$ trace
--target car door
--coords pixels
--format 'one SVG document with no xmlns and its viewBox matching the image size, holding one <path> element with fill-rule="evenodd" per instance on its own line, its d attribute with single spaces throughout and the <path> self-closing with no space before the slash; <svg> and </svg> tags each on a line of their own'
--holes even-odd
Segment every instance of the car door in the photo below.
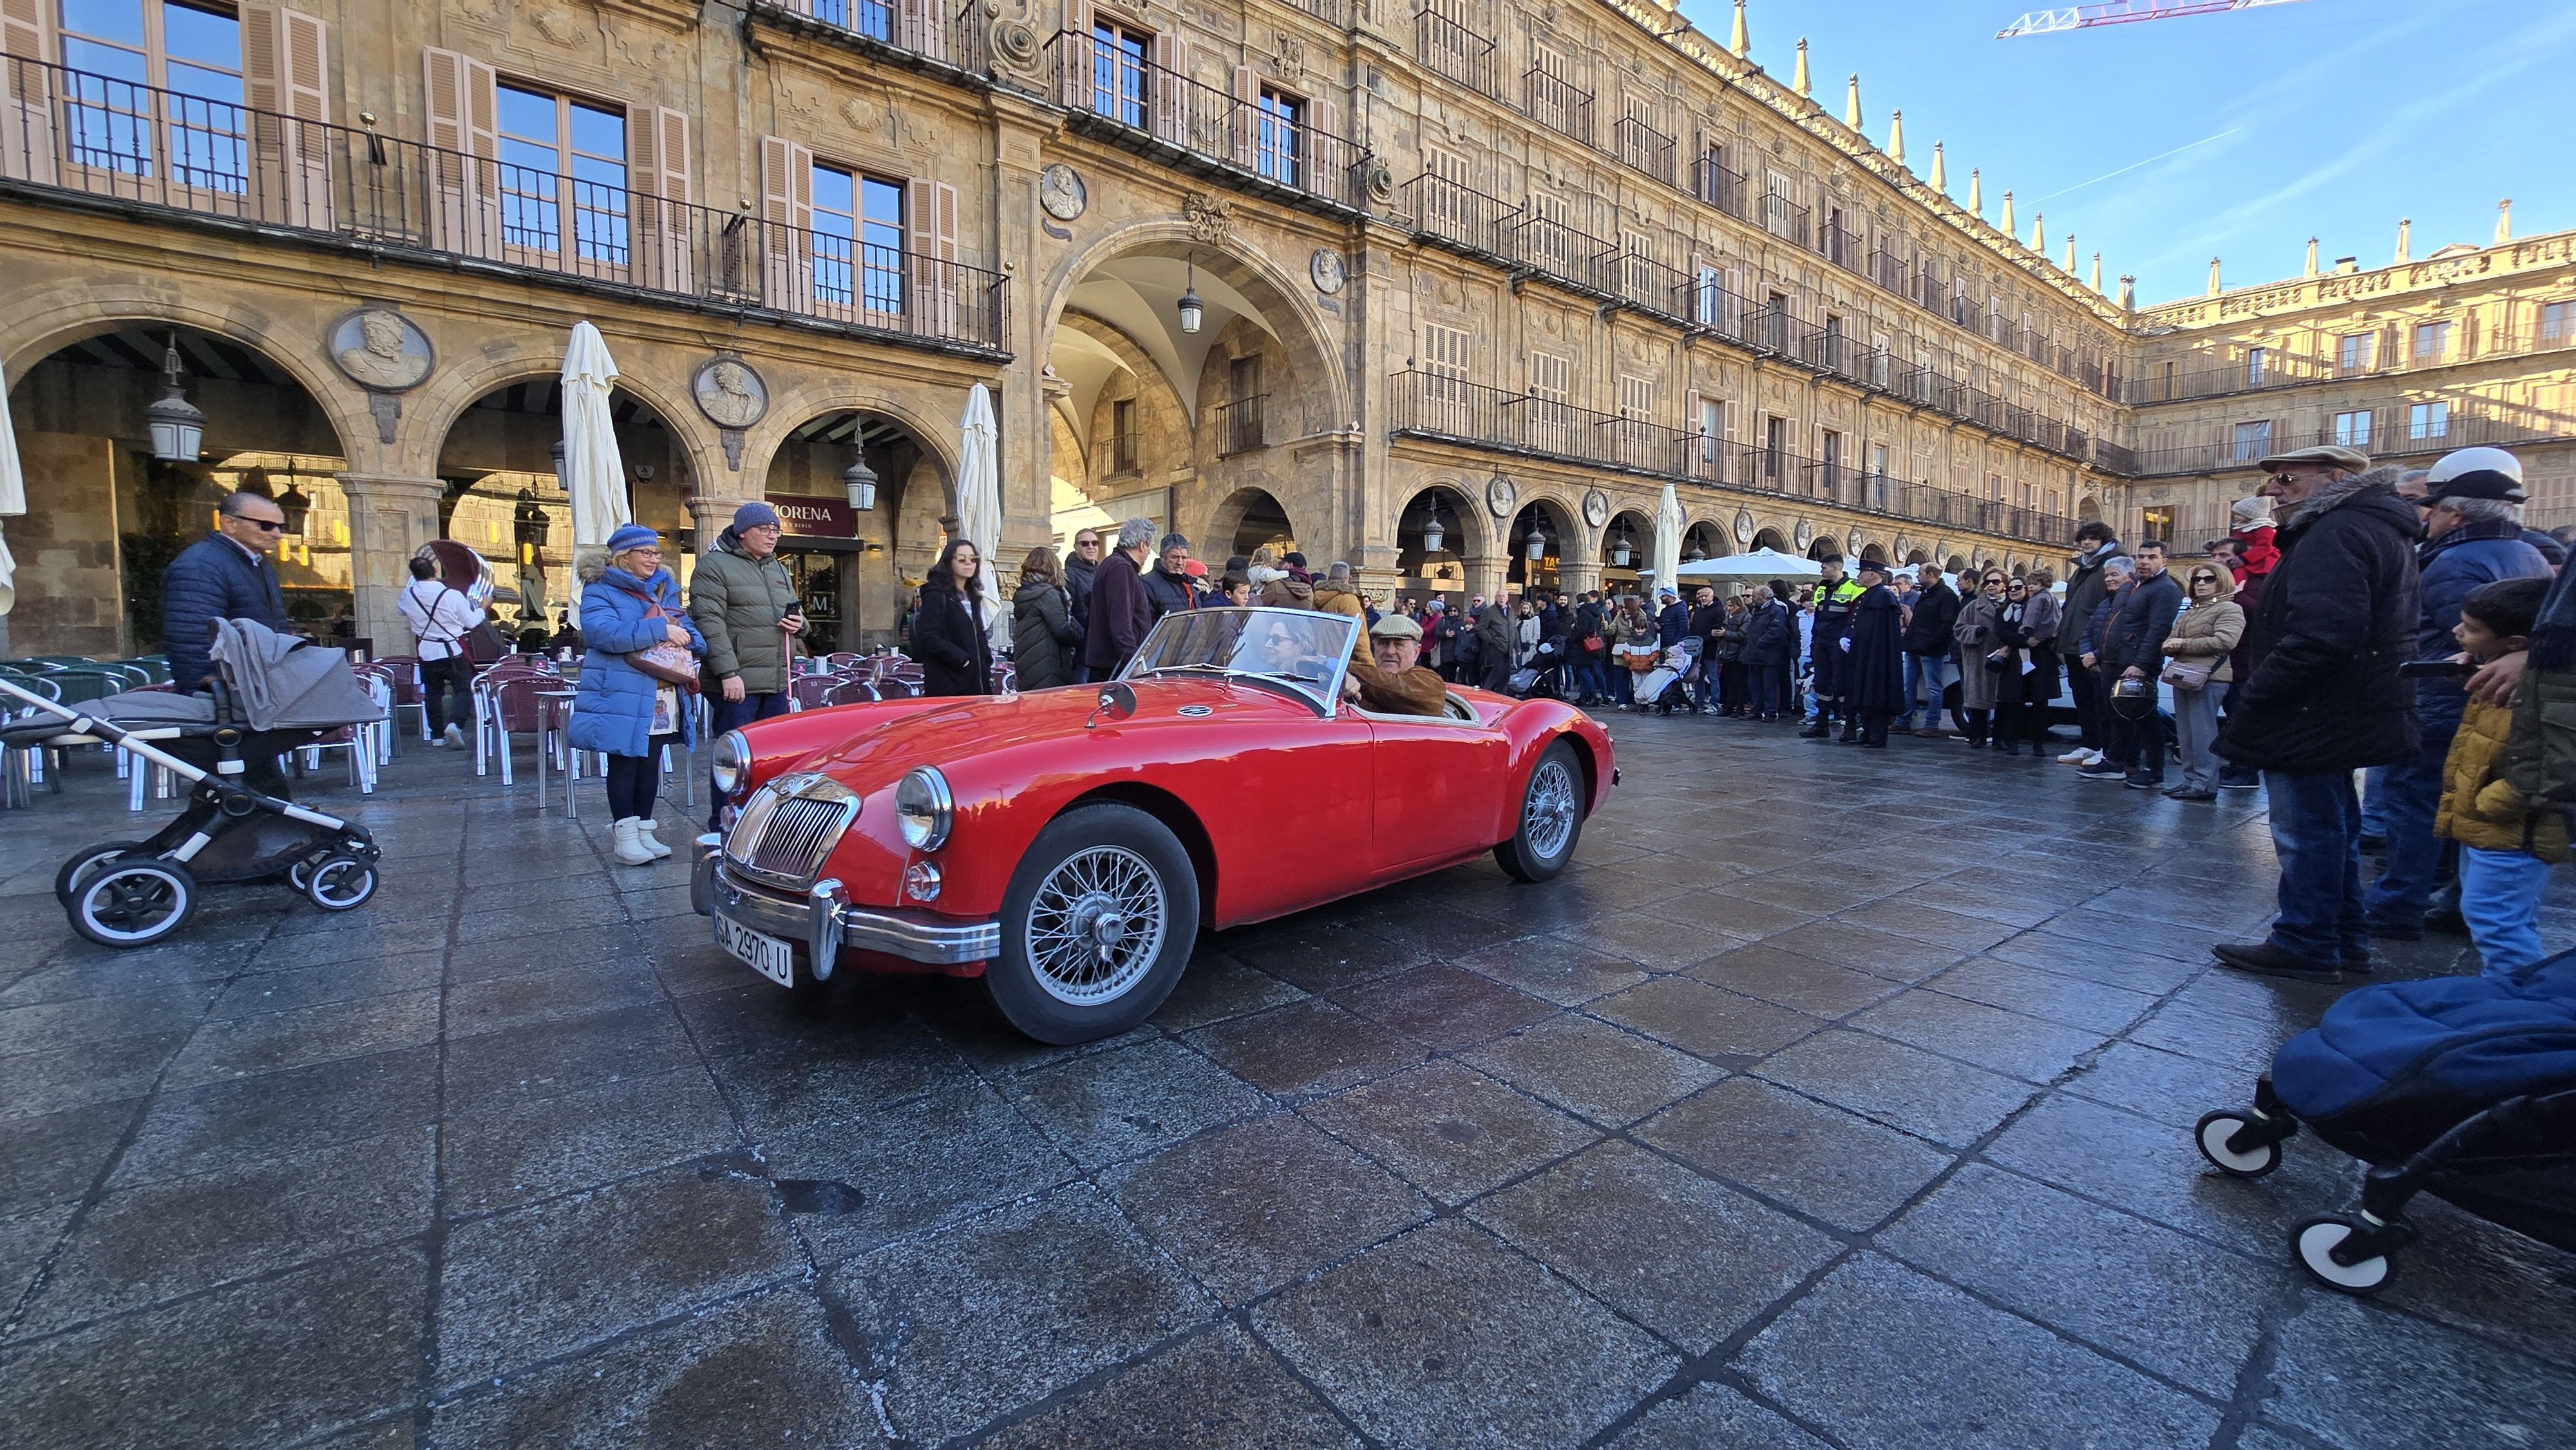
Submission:
<svg viewBox="0 0 2576 1450">
<path fill-rule="evenodd" d="M 1370 860 L 1380 877 L 1428 862 L 1471 855 L 1497 843 L 1509 745 L 1500 732 L 1485 725 L 1455 720 L 1367 714 L 1363 717 L 1371 733 L 1376 787 L 1373 798 Z"/>
</svg>

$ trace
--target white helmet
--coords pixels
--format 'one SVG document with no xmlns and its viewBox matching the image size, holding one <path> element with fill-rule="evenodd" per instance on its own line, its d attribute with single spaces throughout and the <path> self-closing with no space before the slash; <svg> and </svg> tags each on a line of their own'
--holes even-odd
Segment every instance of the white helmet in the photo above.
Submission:
<svg viewBox="0 0 2576 1450">
<path fill-rule="evenodd" d="M 2472 473 L 2487 472 L 2501 475 L 2518 489 L 2524 482 L 2523 470 L 2515 456 L 2503 449 L 2482 446 L 2459 449 L 2445 455 L 2430 469 L 2426 480 L 2429 485 L 2446 484 Z"/>
</svg>

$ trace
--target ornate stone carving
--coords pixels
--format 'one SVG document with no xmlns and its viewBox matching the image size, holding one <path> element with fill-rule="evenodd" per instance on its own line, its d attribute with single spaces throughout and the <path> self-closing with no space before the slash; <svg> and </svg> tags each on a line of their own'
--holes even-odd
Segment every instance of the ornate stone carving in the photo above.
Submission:
<svg viewBox="0 0 2576 1450">
<path fill-rule="evenodd" d="M 345 375 L 373 392 L 400 392 L 418 385 L 434 367 L 434 354 L 426 335 L 399 312 L 387 307 L 365 307 L 348 312 L 335 321 L 326 337 L 328 352 Z"/>
<path fill-rule="evenodd" d="M 1070 221 L 1081 216 L 1087 207 L 1087 188 L 1078 173 L 1068 164 L 1057 162 L 1046 166 L 1039 177 L 1039 202 L 1047 214 L 1059 220 Z"/>
<path fill-rule="evenodd" d="M 557 46 L 569 48 L 577 44 L 582 37 L 582 29 L 573 13 L 561 8 L 546 8 L 530 17 L 530 23 L 546 40 Z"/>
<path fill-rule="evenodd" d="M 1207 245 L 1224 245 L 1232 239 L 1233 223 L 1230 202 L 1202 192 L 1190 192 L 1183 197 L 1183 213 L 1188 234 L 1192 240 Z"/>
<path fill-rule="evenodd" d="M 1739 545 L 1750 546 L 1756 534 L 1756 522 L 1753 515 L 1747 510 L 1739 510 L 1733 522 L 1733 532 Z"/>
<path fill-rule="evenodd" d="M 1796 522 L 1793 532 L 1793 540 L 1798 550 L 1803 553 L 1809 548 L 1814 538 L 1814 527 L 1809 520 L 1801 519 Z"/>
<path fill-rule="evenodd" d="M 765 383 L 751 366 L 737 357 L 716 357 L 700 366 L 692 382 L 692 395 L 703 413 L 723 429 L 742 430 L 757 424 L 765 414 L 769 400 Z"/>
<path fill-rule="evenodd" d="M 1391 202 L 1395 197 L 1396 183 L 1392 169 L 1382 160 L 1373 160 L 1367 173 L 1366 182 L 1372 204 L 1382 206 Z"/>
<path fill-rule="evenodd" d="M 1347 266 L 1340 252 L 1330 248 L 1317 248 L 1310 257 L 1310 278 L 1319 292 L 1329 295 L 1338 293 L 1346 282 Z"/>
<path fill-rule="evenodd" d="M 1033 73 L 1038 66 L 1041 43 L 1037 30 L 1034 0 L 985 0 L 984 12 L 991 20 L 988 32 L 989 49 L 995 63 L 1006 70 Z"/>
<path fill-rule="evenodd" d="M 883 123 L 884 117 L 881 105 L 873 99 L 862 96 L 853 96 L 844 100 L 838 109 L 840 118 L 855 131 L 868 132 L 877 130 Z"/>
<path fill-rule="evenodd" d="M 1596 488 L 1587 492 L 1582 502 L 1582 516 L 1587 525 L 1597 530 L 1605 526 L 1610 519 L 1610 501 L 1603 491 Z"/>
<path fill-rule="evenodd" d="M 1487 507 L 1496 518 L 1508 518 L 1513 514 L 1517 500 L 1517 489 L 1510 478 L 1498 472 L 1487 480 L 1485 491 Z"/>
</svg>

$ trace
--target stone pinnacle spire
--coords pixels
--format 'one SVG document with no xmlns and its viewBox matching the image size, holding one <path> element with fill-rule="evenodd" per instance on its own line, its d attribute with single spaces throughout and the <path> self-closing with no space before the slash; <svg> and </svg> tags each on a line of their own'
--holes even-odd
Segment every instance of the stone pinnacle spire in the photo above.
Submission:
<svg viewBox="0 0 2576 1450">
<path fill-rule="evenodd" d="M 2011 237 L 2016 230 L 2014 195 L 2008 188 L 2004 193 L 2001 205 L 1999 228 L 2007 237 Z"/>
<path fill-rule="evenodd" d="M 1746 12 L 1746 0 L 1735 0 L 1732 33 L 1728 48 L 1739 60 L 1749 58 L 1750 43 Z"/>
<path fill-rule="evenodd" d="M 1794 93 L 1803 99 L 1811 96 L 1810 76 L 1808 58 L 1808 41 L 1803 37 L 1797 42 L 1792 85 Z"/>
<path fill-rule="evenodd" d="M 1848 78 L 1844 125 L 1857 132 L 1863 128 L 1863 116 L 1861 107 L 1859 77 L 1856 72 Z"/>
<path fill-rule="evenodd" d="M 2071 275 L 2075 272 L 2077 264 L 2074 233 L 2069 232 L 2065 237 L 2062 265 L 2062 270 Z"/>
<path fill-rule="evenodd" d="M 2097 252 L 2092 257 L 2089 281 L 2090 288 L 2098 294 L 2103 293 L 2103 279 L 2101 254 Z"/>
<path fill-rule="evenodd" d="M 2499 201 L 2497 221 L 2493 239 L 2495 244 L 2502 245 L 2512 241 L 2511 198 Z"/>
<path fill-rule="evenodd" d="M 1891 111 L 1891 125 L 1886 152 L 1890 159 L 1901 166 L 1905 164 L 1905 152 L 1902 125 L 1902 113 L 1899 109 Z"/>
<path fill-rule="evenodd" d="M 2307 240 L 2303 276 L 2313 278 L 2319 274 L 2319 239 L 2313 236 Z"/>
<path fill-rule="evenodd" d="M 1947 191 L 1946 163 L 1943 143 L 1936 142 L 1928 182 L 1933 189 L 1946 195 Z"/>
<path fill-rule="evenodd" d="M 2410 245 L 2411 219 L 2400 219 L 2393 261 L 2397 263 L 2407 263 L 2410 259 L 2411 249 Z"/>
<path fill-rule="evenodd" d="M 1981 178 L 1979 170 L 1972 167 L 1966 207 L 1983 221 L 1983 208 Z"/>
<path fill-rule="evenodd" d="M 2044 256 L 2046 246 L 2043 214 L 2034 209 L 2034 224 L 2031 236 L 2030 249 L 2035 253 Z"/>
</svg>

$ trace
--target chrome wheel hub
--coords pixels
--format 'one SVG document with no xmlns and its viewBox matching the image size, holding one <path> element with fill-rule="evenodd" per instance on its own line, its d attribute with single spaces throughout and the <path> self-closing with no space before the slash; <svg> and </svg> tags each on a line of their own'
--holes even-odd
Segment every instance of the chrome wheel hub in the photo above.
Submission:
<svg viewBox="0 0 2576 1450">
<path fill-rule="evenodd" d="M 1525 802 L 1523 824 L 1529 847 L 1541 859 L 1551 861 L 1566 849 L 1577 823 L 1577 796 L 1572 773 L 1560 759 L 1544 760 L 1533 775 Z"/>
<path fill-rule="evenodd" d="M 1040 987 L 1058 1000 L 1074 1006 L 1099 1006 L 1118 999 L 1143 979 L 1160 953 L 1169 930 L 1170 900 L 1157 871 L 1141 855 L 1122 846 L 1094 846 L 1074 853 L 1043 880 L 1031 901 L 1023 928 L 1028 957 Z"/>
</svg>

